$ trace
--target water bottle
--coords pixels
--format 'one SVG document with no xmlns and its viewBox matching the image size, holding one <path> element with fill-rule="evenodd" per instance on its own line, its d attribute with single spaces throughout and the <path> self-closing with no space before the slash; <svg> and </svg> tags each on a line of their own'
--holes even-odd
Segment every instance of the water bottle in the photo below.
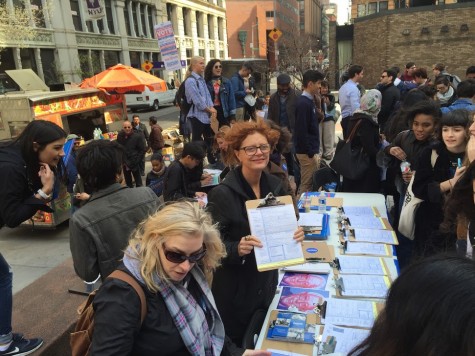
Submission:
<svg viewBox="0 0 475 356">
<path fill-rule="evenodd" d="M 400 167 L 402 173 L 406 173 L 410 172 L 410 166 L 411 166 L 410 162 L 409 162 L 405 160 L 401 162 Z"/>
<path fill-rule="evenodd" d="M 324 191 L 322 190 L 321 189 L 318 199 L 318 212 L 321 213 L 325 213 L 326 211 L 326 195 Z"/>
</svg>

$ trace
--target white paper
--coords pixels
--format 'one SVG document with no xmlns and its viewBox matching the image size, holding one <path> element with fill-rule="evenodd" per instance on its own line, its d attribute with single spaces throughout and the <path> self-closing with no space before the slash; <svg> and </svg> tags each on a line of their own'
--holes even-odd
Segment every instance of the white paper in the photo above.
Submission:
<svg viewBox="0 0 475 356">
<path fill-rule="evenodd" d="M 299 213 L 299 216 L 298 225 L 301 226 L 323 227 L 323 219 L 324 215 L 323 214 L 310 212 L 311 213 Z"/>
<path fill-rule="evenodd" d="M 345 214 L 348 219 L 349 219 L 351 229 L 352 228 L 357 228 L 378 229 L 382 229 L 380 230 L 386 229 L 386 228 L 380 219 L 381 218 L 376 217 L 373 215 L 370 216 L 366 215 L 353 215 Z"/>
<path fill-rule="evenodd" d="M 254 249 L 257 265 L 282 262 L 288 260 L 304 258 L 302 248 L 300 243 L 296 242 L 293 238 L 294 233 L 298 227 L 293 204 L 287 204 L 273 207 L 250 209 L 248 211 L 248 217 L 252 235 L 256 236 L 261 240 L 263 247 Z"/>
<path fill-rule="evenodd" d="M 326 312 L 324 320 L 325 325 L 328 323 L 336 325 L 360 327 L 367 328 L 371 328 L 375 320 L 376 314 L 376 303 L 369 301 L 354 300 L 348 299 L 342 299 L 330 298 L 327 302 Z"/>
<path fill-rule="evenodd" d="M 345 254 L 352 255 L 372 255 L 390 257 L 394 256 L 392 251 L 393 249 L 392 245 L 374 243 L 362 242 L 354 242 L 348 241 L 346 247 Z"/>
<path fill-rule="evenodd" d="M 338 259 L 340 267 L 340 274 L 356 274 L 379 275 L 385 275 L 387 274 L 383 267 L 382 259 L 378 257 L 370 257 L 348 256 L 339 256 Z"/>
<path fill-rule="evenodd" d="M 345 275 L 341 276 L 342 282 L 343 280 L 344 291 L 340 291 L 342 296 L 358 297 L 381 298 L 385 298 L 390 284 L 388 277 L 384 276 L 366 275 Z"/>
<path fill-rule="evenodd" d="M 346 215 L 351 215 L 370 216 L 376 216 L 376 215 L 372 207 L 368 206 L 344 206 L 343 208 L 345 216 Z"/>
<path fill-rule="evenodd" d="M 283 268 L 284 271 L 293 272 L 313 273 L 316 274 L 330 274 L 330 273 L 332 269 L 328 263 L 305 263 L 300 265 L 288 266 Z"/>
<path fill-rule="evenodd" d="M 324 331 L 322 335 L 322 341 L 327 340 L 328 337 L 334 337 L 336 341 L 335 353 L 339 353 L 348 354 L 352 349 L 363 341 L 369 334 L 371 330 L 360 329 L 356 329 L 336 326 L 334 325 L 328 324 L 324 326 Z"/>
<path fill-rule="evenodd" d="M 397 236 L 395 232 L 390 230 L 377 230 L 362 228 L 354 228 L 354 236 L 357 242 L 361 242 L 382 243 L 395 245 L 393 244 L 398 244 Z"/>
</svg>

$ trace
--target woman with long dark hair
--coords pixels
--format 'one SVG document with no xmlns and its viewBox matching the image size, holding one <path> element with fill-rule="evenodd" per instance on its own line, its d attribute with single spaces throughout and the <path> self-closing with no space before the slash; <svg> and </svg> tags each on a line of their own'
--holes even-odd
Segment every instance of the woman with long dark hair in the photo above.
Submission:
<svg viewBox="0 0 475 356">
<path fill-rule="evenodd" d="M 63 129 L 51 122 L 40 120 L 35 120 L 27 125 L 19 137 L 10 144 L 0 148 L 0 228 L 5 225 L 15 227 L 31 217 L 39 210 L 53 212 L 47 204 L 52 200 L 55 178 L 59 176 L 59 172 L 64 172 L 64 164 L 62 160 L 64 153 L 63 147 L 65 143 L 67 134 Z M 11 325 L 12 313 L 12 275 L 11 268 L 0 252 L 0 355 L 27 355 L 41 347 L 43 340 L 38 338 L 32 339 L 25 339 L 21 334 L 13 334 Z"/>
<path fill-rule="evenodd" d="M 207 64 L 205 70 L 204 77 L 213 102 L 214 107 L 217 111 L 217 118 L 219 122 L 219 127 L 225 125 L 229 126 L 231 122 L 235 121 L 236 106 L 234 92 L 230 80 L 222 76 L 222 62 L 218 59 L 212 59 Z"/>
</svg>

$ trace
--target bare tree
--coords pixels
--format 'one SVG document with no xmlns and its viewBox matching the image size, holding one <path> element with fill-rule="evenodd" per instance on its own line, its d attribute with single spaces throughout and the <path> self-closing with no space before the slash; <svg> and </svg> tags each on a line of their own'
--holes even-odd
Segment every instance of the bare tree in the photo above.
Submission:
<svg viewBox="0 0 475 356">
<path fill-rule="evenodd" d="M 319 66 L 316 57 L 319 47 L 319 39 L 314 35 L 301 33 L 297 30 L 294 30 L 289 33 L 284 34 L 278 42 L 278 48 L 279 52 L 278 61 L 279 67 L 282 71 L 286 71 L 290 75 L 302 83 L 304 72 L 309 69 L 318 69 Z"/>
</svg>

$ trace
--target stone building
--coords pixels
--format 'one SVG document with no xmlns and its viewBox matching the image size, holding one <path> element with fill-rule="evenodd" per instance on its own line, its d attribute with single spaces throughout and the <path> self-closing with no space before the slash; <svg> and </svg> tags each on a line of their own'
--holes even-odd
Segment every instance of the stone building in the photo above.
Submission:
<svg viewBox="0 0 475 356">
<path fill-rule="evenodd" d="M 187 59 L 194 55 L 203 55 L 207 59 L 216 56 L 227 57 L 226 23 L 225 16 L 225 0 L 172 0 L 165 2 L 154 0 L 103 0 L 105 7 L 105 17 L 98 20 L 89 20 L 85 0 L 49 0 L 52 4 L 37 26 L 35 37 L 20 46 L 18 39 L 13 36 L 0 45 L 5 48 L 1 53 L 0 73 L 8 69 L 31 68 L 48 84 L 66 81 L 79 82 L 82 78 L 90 76 L 118 63 L 140 67 L 145 60 L 156 62 L 160 61 L 160 51 L 154 35 L 153 26 L 167 20 L 172 21 L 181 59 Z M 48 1 L 44 0 L 21 1 L 17 0 L 2 0 L 0 4 L 8 7 L 19 6 L 30 12 L 34 9 L 42 9 Z M 172 74 L 165 71 L 157 71 L 156 74 L 167 80 Z"/>
<path fill-rule="evenodd" d="M 459 2 L 468 2 L 461 0 L 395 0 L 390 1 L 364 0 L 353 0 L 351 8 L 351 18 L 353 19 L 385 11 L 423 6 L 438 5 L 453 4 Z"/>
</svg>

